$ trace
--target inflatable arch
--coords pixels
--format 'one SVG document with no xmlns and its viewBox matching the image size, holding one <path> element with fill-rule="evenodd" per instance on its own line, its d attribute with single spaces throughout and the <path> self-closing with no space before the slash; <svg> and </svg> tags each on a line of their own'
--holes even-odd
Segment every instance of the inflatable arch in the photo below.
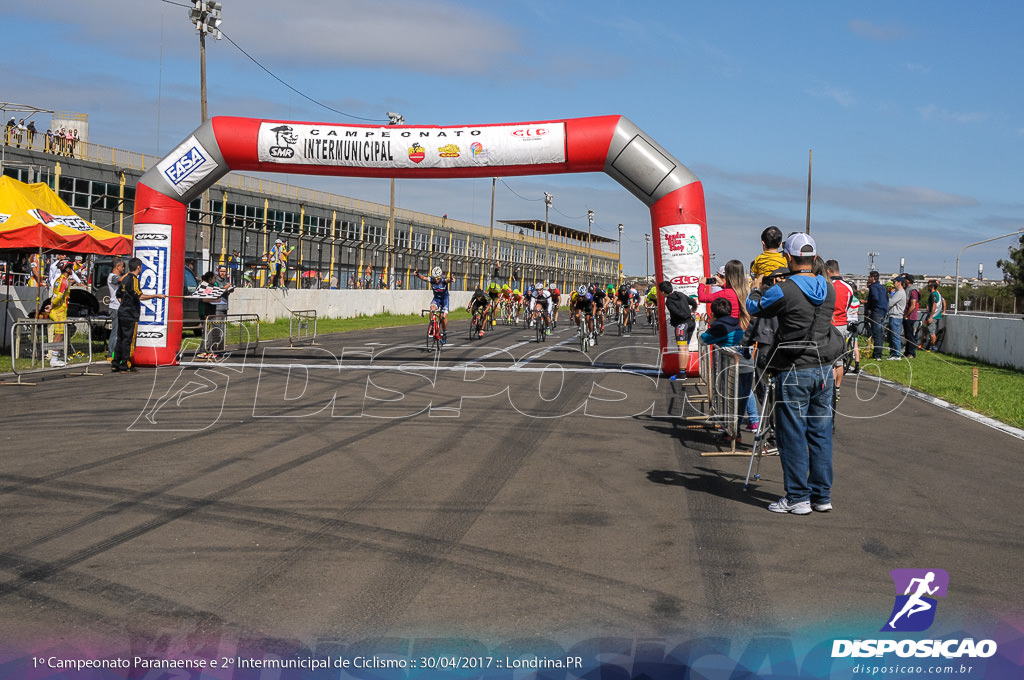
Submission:
<svg viewBox="0 0 1024 680">
<path fill-rule="evenodd" d="M 182 290 L 187 204 L 231 170 L 388 178 L 474 178 L 605 171 L 650 208 L 656 280 L 668 280 L 688 294 L 695 294 L 700 277 L 709 273 L 705 204 L 702 185 L 694 174 L 623 116 L 611 116 L 472 126 L 376 126 L 297 122 L 221 116 L 210 119 L 141 177 L 137 188 L 134 221 L 134 253 L 144 261 L 143 292 L 164 293 Z M 181 299 L 171 298 L 144 301 L 135 357 L 139 365 L 167 365 L 176 363 L 181 341 Z M 663 372 L 676 373 L 679 367 L 674 338 L 669 339 L 665 323 L 660 326 Z M 694 371 L 696 353 L 687 369 Z"/>
</svg>

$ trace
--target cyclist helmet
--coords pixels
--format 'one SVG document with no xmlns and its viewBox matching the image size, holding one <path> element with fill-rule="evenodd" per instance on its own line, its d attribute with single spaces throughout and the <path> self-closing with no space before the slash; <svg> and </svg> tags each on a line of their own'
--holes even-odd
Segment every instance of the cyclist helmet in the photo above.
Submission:
<svg viewBox="0 0 1024 680">
<path fill-rule="evenodd" d="M 431 269 L 430 274 L 432 278 L 440 278 L 443 272 L 440 266 L 436 266 Z"/>
<path fill-rule="evenodd" d="M 511 288 L 508 284 L 504 284 L 502 287 L 502 290 L 505 291 L 511 290 Z"/>
<path fill-rule="evenodd" d="M 613 293 L 615 291 L 615 287 L 614 284 L 609 283 L 606 289 L 609 293 Z"/>
<path fill-rule="evenodd" d="M 543 290 L 547 287 L 546 286 L 545 284 L 541 282 L 537 282 L 534 287 L 535 290 Z"/>
<path fill-rule="evenodd" d="M 577 290 L 577 291 L 580 296 L 585 296 L 587 293 L 587 287 L 581 284 Z"/>
<path fill-rule="evenodd" d="M 521 291 L 517 288 L 513 290 L 513 295 L 519 296 L 521 295 Z"/>
</svg>

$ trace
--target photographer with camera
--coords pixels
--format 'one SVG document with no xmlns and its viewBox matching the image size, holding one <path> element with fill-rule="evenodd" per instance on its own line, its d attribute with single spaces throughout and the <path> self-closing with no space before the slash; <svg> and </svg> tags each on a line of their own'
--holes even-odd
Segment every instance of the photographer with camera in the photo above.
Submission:
<svg viewBox="0 0 1024 680">
<path fill-rule="evenodd" d="M 833 479 L 832 452 L 832 400 L 834 385 L 832 364 L 843 351 L 843 339 L 832 324 L 836 296 L 834 287 L 826 277 L 813 274 L 812 270 L 817 253 L 815 241 L 807 234 L 795 233 L 786 240 L 783 249 L 790 272 L 787 278 L 762 292 L 762 276 L 756 277 L 745 307 L 752 316 L 778 319 L 779 327 L 768 353 L 768 368 L 775 376 L 775 407 L 777 439 L 784 476 L 785 496 L 767 506 L 771 512 L 804 515 L 813 511 L 826 512 L 832 510 L 831 491 Z"/>
</svg>

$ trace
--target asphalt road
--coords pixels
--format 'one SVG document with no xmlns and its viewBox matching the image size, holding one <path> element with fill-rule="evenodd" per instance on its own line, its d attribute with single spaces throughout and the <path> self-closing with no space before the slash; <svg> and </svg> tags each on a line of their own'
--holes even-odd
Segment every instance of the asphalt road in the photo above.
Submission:
<svg viewBox="0 0 1024 680">
<path fill-rule="evenodd" d="M 657 364 L 656 338 L 644 328 L 621 339 L 613 326 L 589 356 L 578 351 L 567 323 L 542 344 L 528 330 L 495 327 L 483 341 L 470 342 L 460 321 L 438 360 L 423 348 L 423 326 L 321 336 L 317 345 L 289 349 L 277 344 L 222 362 L 90 376 L 51 377 L 34 387 L 0 387 L 3 421 L 0 484 L 0 639 L 27 649 L 61 642 L 154 652 L 205 645 L 324 645 L 333 642 L 451 637 L 480 641 L 486 647 L 519 638 L 574 640 L 604 636 L 683 638 L 717 635 L 794 635 L 816 630 L 879 630 L 893 606 L 892 568 L 942 568 L 950 573 L 950 593 L 941 604 L 943 627 L 983 625 L 1022 613 L 1021 441 L 866 379 L 845 384 L 835 444 L 834 512 L 801 517 L 770 514 L 765 506 L 783 493 L 778 458 L 764 458 L 760 481 L 744 492 L 748 457 L 702 457 L 722 448 L 714 432 L 690 427 L 678 417 L 685 391 L 648 370 Z"/>
</svg>

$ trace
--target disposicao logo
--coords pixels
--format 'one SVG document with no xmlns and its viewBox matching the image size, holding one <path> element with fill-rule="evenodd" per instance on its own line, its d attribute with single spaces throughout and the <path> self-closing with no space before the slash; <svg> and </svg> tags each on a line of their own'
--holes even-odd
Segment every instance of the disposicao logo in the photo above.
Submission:
<svg viewBox="0 0 1024 680">
<path fill-rule="evenodd" d="M 895 602 L 886 623 L 880 632 L 918 632 L 927 630 L 934 622 L 938 604 L 937 597 L 946 598 L 949 582 L 949 574 L 943 569 L 897 569 L 890 572 L 895 588 Z M 832 657 L 880 657 L 893 652 L 899 657 L 988 658 L 997 652 L 997 643 L 992 640 L 976 641 L 970 638 L 960 639 L 903 639 L 833 640 Z"/>
<path fill-rule="evenodd" d="M 880 631 L 917 632 L 927 630 L 934 621 L 938 603 L 936 597 L 945 598 L 949 583 L 949 574 L 943 569 L 895 569 L 890 572 L 896 588 L 896 596 L 894 606 L 888 622 Z"/>
</svg>

